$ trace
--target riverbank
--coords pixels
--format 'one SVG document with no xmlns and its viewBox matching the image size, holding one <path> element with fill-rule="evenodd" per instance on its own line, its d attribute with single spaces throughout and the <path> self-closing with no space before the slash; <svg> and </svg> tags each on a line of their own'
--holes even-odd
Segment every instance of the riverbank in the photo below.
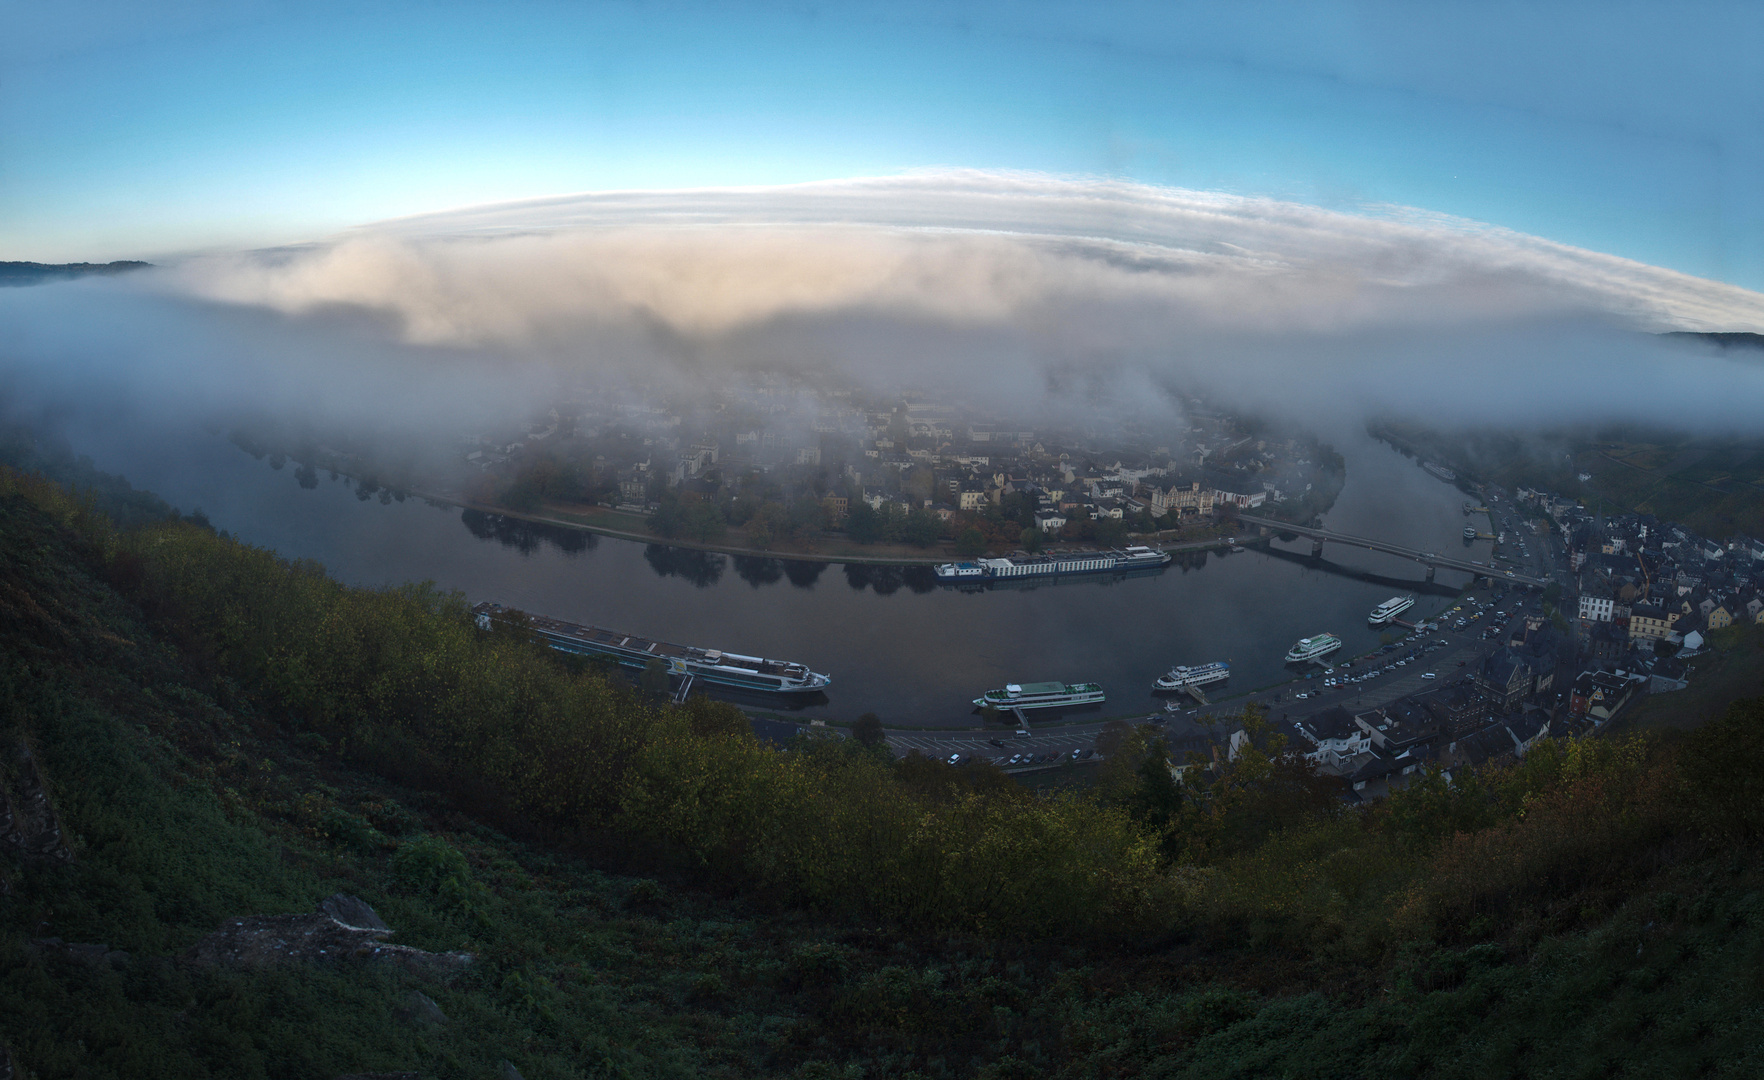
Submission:
<svg viewBox="0 0 1764 1080">
<path fill-rule="evenodd" d="M 620 539 L 721 554 L 812 562 L 888 566 L 933 566 L 970 557 L 956 554 L 952 544 L 942 543 L 921 549 L 898 545 L 862 545 L 825 536 L 800 550 L 769 548 L 729 542 L 706 543 L 680 538 L 663 538 L 646 530 L 647 515 L 604 508 L 547 506 L 545 513 L 522 512 L 478 502 L 447 493 L 413 490 L 411 494 L 426 501 L 537 524 L 578 530 Z M 1261 538 L 1225 536 L 1178 540 L 1183 530 L 1165 530 L 1154 533 L 1129 533 L 1129 542 L 1154 546 L 1170 553 L 1219 549 L 1262 542 Z M 1089 550 L 1078 545 L 1060 544 L 1043 549 L 1044 555 Z"/>
</svg>

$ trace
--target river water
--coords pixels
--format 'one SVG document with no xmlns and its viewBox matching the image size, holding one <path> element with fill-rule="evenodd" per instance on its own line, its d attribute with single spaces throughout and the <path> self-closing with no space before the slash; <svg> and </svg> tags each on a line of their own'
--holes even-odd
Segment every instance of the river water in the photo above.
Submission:
<svg viewBox="0 0 1764 1080">
<path fill-rule="evenodd" d="M 799 661 L 834 678 L 825 701 L 800 706 L 802 716 L 848 719 L 871 710 L 893 725 L 969 721 L 973 697 L 1011 681 L 1099 681 L 1110 697 L 1101 715 L 1126 715 L 1156 707 L 1150 684 L 1171 665 L 1229 660 L 1234 674 L 1228 687 L 1211 688 L 1215 697 L 1255 689 L 1291 676 L 1281 657 L 1297 638 L 1328 630 L 1345 639 L 1344 657 L 1377 646 L 1380 631 L 1367 627 L 1366 611 L 1398 592 L 1416 592 L 1421 601 L 1406 617 L 1422 617 L 1441 609 L 1468 577 L 1444 571 L 1429 592 L 1420 566 L 1395 557 L 1334 545 L 1314 564 L 1306 541 L 1201 557 L 1145 577 L 1103 577 L 967 592 L 938 587 L 926 572 L 707 554 L 578 533 L 546 534 L 415 500 L 382 504 L 321 473 L 316 489 L 301 488 L 291 465 L 278 472 L 217 436 L 131 429 L 74 433 L 76 444 L 105 468 L 185 509 L 201 508 L 219 528 L 290 557 L 315 558 L 340 580 L 371 586 L 419 580 L 537 613 L 680 643 Z M 1342 448 L 1349 478 L 1325 524 L 1340 532 L 1382 538 L 1425 550 L 1462 551 L 1463 495 L 1382 444 L 1363 438 Z M 1487 560 L 1489 544 L 1479 540 L 1474 558 Z"/>
</svg>

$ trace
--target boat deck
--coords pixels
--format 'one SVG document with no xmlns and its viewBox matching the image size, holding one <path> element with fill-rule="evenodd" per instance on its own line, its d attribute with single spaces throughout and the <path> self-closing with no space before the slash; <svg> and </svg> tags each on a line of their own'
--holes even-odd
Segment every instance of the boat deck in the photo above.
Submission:
<svg viewBox="0 0 1764 1080">
<path fill-rule="evenodd" d="M 594 652 L 615 652 L 628 656 L 649 655 L 660 659 L 688 661 L 788 678 L 801 676 L 805 670 L 801 665 L 657 641 L 596 627 L 528 614 L 528 625 L 534 630 L 564 645 L 578 643 Z M 496 617 L 503 609 L 495 605 L 478 605 L 473 612 Z"/>
</svg>

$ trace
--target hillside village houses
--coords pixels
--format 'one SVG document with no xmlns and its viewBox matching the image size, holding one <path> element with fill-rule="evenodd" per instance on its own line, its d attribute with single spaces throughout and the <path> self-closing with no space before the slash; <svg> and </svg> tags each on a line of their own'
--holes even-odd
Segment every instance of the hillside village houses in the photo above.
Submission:
<svg viewBox="0 0 1764 1080">
<path fill-rule="evenodd" d="M 1718 543 L 1647 515 L 1594 516 L 1571 500 L 1521 488 L 1519 503 L 1549 517 L 1562 538 L 1575 589 L 1564 596 L 1563 612 L 1573 618 L 1564 628 L 1542 614 L 1529 615 L 1465 678 L 1359 713 L 1336 705 L 1307 716 L 1279 716 L 1268 726 L 1290 752 L 1301 754 L 1322 772 L 1344 778 L 1354 802 L 1377 798 L 1402 787 L 1430 764 L 1446 772 L 1519 760 L 1540 740 L 1596 732 L 1646 695 L 1681 690 L 1689 683 L 1687 663 L 1706 643 L 1706 634 L 1743 622 L 1764 625 L 1764 543 L 1745 535 Z M 1215 741 L 1222 756 L 1237 754 L 1250 737 L 1242 729 Z"/>
<path fill-rule="evenodd" d="M 728 387 L 688 403 L 583 396 L 560 401 L 539 424 L 521 433 L 469 435 L 463 457 L 475 469 L 513 479 L 535 453 L 590 462 L 602 501 L 632 509 L 651 509 L 667 489 L 714 500 L 734 500 L 736 482 L 758 475 L 786 501 L 811 496 L 829 509 L 828 527 L 840 526 L 833 499 L 932 511 L 947 522 L 999 508 L 1014 494 L 1019 518 L 1053 534 L 1075 521 L 1128 520 L 1167 527 L 1185 520 L 1207 520 L 1226 507 L 1250 510 L 1306 494 L 1323 478 L 1322 454 L 1305 439 L 1246 433 L 1236 418 L 1212 414 L 1198 402 L 1162 432 L 1138 432 L 1113 420 L 1105 426 L 1112 446 L 1080 421 L 1061 429 L 1030 429 L 926 396 L 891 402 L 868 401 L 855 391 L 806 389 L 780 377 L 761 377 L 747 385 Z"/>
<path fill-rule="evenodd" d="M 1695 535 L 1681 525 L 1661 522 L 1651 515 L 1594 516 L 1578 505 L 1521 490 L 1521 499 L 1548 512 L 1563 536 L 1578 593 L 1576 612 L 1583 634 L 1592 635 L 1602 623 L 1645 656 L 1657 653 L 1656 642 L 1690 651 L 1700 646 L 1708 633 L 1742 622 L 1764 624 L 1764 542 L 1740 535 L 1723 543 Z"/>
</svg>

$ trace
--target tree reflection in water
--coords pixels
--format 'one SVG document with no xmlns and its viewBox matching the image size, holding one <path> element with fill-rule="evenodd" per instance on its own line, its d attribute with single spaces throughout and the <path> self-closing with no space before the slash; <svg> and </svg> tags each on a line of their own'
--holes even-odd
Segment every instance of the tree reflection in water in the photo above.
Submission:
<svg viewBox="0 0 1764 1080">
<path fill-rule="evenodd" d="M 859 591 L 870 589 L 882 596 L 891 595 L 904 587 L 914 594 L 925 594 L 939 587 L 933 568 L 926 566 L 897 566 L 848 563 L 843 568 L 847 583 L 853 589 Z"/>
<path fill-rule="evenodd" d="M 549 544 L 570 557 L 576 556 L 597 546 L 599 538 L 594 534 L 586 531 L 532 522 L 473 509 L 464 509 L 461 515 L 462 522 L 473 535 L 481 540 L 494 541 L 525 554 L 531 554 L 545 544 Z"/>
<path fill-rule="evenodd" d="M 782 561 L 774 558 L 755 556 L 737 556 L 732 557 L 737 576 L 754 588 L 775 583 L 783 577 L 784 569 Z"/>
<path fill-rule="evenodd" d="M 829 563 L 803 560 L 786 560 L 784 567 L 785 575 L 793 586 L 805 589 L 812 589 L 821 575 L 828 567 Z"/>
<path fill-rule="evenodd" d="M 677 576 L 700 588 L 705 588 L 715 584 L 720 580 L 726 564 L 726 557 L 722 554 L 649 543 L 645 548 L 644 557 L 657 574 L 662 577 Z"/>
</svg>

